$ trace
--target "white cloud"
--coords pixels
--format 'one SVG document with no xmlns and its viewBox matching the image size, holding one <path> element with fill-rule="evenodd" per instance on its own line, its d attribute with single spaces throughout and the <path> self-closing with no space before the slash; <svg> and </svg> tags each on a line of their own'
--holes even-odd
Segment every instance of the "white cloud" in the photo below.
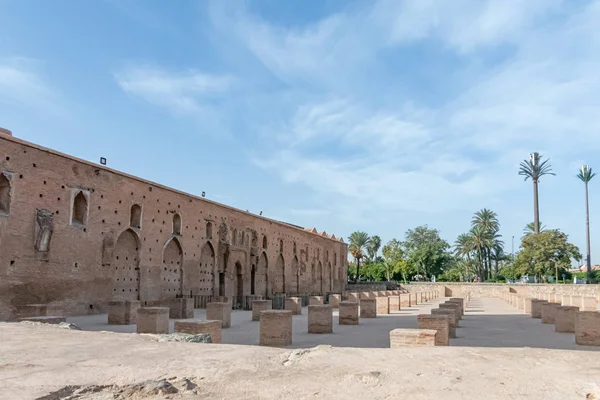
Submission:
<svg viewBox="0 0 600 400">
<path fill-rule="evenodd" d="M 31 59 L 23 58 L 9 58 L 11 59 L 0 60 L 0 103 L 3 102 L 11 104 L 17 104 L 53 112 L 61 112 L 59 104 L 59 96 L 45 81 L 41 76 L 39 72 L 39 62 Z"/>
<path fill-rule="evenodd" d="M 225 76 L 208 74 L 193 70 L 181 72 L 170 72 L 163 69 L 145 66 L 130 67 L 115 75 L 118 85 L 126 92 L 138 96 L 151 103 L 166 107 L 173 112 L 182 113 L 194 113 L 202 110 L 206 102 L 213 98 L 223 95 L 232 85 L 232 78 Z"/>
</svg>

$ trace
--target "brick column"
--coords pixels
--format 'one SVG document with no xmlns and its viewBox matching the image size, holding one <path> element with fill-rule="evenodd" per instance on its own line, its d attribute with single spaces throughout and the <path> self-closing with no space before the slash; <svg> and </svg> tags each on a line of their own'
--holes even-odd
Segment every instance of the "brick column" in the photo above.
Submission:
<svg viewBox="0 0 600 400">
<path fill-rule="evenodd" d="M 333 320 L 332 313 L 332 309 L 331 305 L 308 305 L 308 333 L 315 333 L 319 334 L 324 333 L 332 333 Z"/>
<path fill-rule="evenodd" d="M 393 295 L 388 297 L 388 307 L 390 312 L 395 311 L 399 311 L 400 309 L 400 296 L 396 295 Z"/>
<path fill-rule="evenodd" d="M 287 297 L 285 303 L 285 309 L 288 310 L 292 311 L 293 316 L 294 315 L 301 315 L 302 313 L 302 299 L 299 297 Z"/>
<path fill-rule="evenodd" d="M 376 318 L 377 312 L 376 304 L 376 300 L 374 299 L 361 299 L 360 302 L 360 318 Z"/>
<path fill-rule="evenodd" d="M 288 310 L 266 310 L 261 312 L 260 319 L 260 345 L 267 346 L 287 346 L 292 344 L 292 312 Z"/>
<path fill-rule="evenodd" d="M 341 295 L 339 294 L 330 294 L 329 297 L 329 303 L 332 307 L 336 309 L 339 308 L 339 304 L 341 301 Z"/>
<path fill-rule="evenodd" d="M 222 320 L 222 328 L 229 328 L 231 325 L 231 304 L 224 302 L 212 302 L 207 304 L 206 315 L 206 320 Z"/>
<path fill-rule="evenodd" d="M 309 299 L 309 305 L 322 305 L 323 303 L 323 297 L 321 296 L 311 296 Z"/>
<path fill-rule="evenodd" d="M 561 305 L 558 303 L 552 303 L 548 302 L 541 305 L 541 322 L 547 324 L 554 324 L 555 320 L 556 309 Z"/>
<path fill-rule="evenodd" d="M 135 324 L 137 319 L 137 311 L 140 307 L 140 301 L 109 301 L 108 318 L 108 325 L 124 325 Z"/>
<path fill-rule="evenodd" d="M 419 314 L 418 317 L 418 323 L 419 329 L 427 329 L 436 330 L 437 332 L 435 336 L 435 342 L 437 346 L 449 346 L 450 317 L 446 315 L 433 315 Z"/>
<path fill-rule="evenodd" d="M 575 333 L 575 324 L 577 312 L 579 311 L 579 308 L 574 306 L 560 306 L 556 308 L 555 319 L 555 332 L 562 332 Z"/>
<path fill-rule="evenodd" d="M 169 308 L 165 307 L 142 307 L 137 310 L 137 325 L 136 329 L 137 333 L 169 334 Z"/>
<path fill-rule="evenodd" d="M 425 329 L 395 329 L 390 332 L 390 348 L 412 347 L 431 346 L 436 346 L 436 337 L 437 331 Z"/>
<path fill-rule="evenodd" d="M 376 298 L 376 314 L 379 315 L 385 315 L 389 314 L 389 305 L 388 298 L 384 296 L 381 296 Z"/>
<path fill-rule="evenodd" d="M 575 330 L 575 343 L 581 345 L 596 346 L 600 346 L 600 313 L 593 311 L 580 311 L 576 313 Z"/>
<path fill-rule="evenodd" d="M 339 325 L 358 325 L 359 321 L 359 302 L 354 302 L 344 301 L 339 304 Z"/>
<path fill-rule="evenodd" d="M 272 307 L 272 301 L 270 300 L 254 300 L 252 303 L 252 320 L 255 321 L 260 321 L 260 312 L 266 310 L 270 310 Z"/>
</svg>

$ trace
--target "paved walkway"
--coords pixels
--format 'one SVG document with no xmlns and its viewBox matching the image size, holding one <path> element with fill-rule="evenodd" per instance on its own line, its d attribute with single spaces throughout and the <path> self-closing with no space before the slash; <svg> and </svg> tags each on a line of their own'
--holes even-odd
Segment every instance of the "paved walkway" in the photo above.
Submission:
<svg viewBox="0 0 600 400">
<path fill-rule="evenodd" d="M 542 324 L 540 319 L 535 319 L 500 299 L 492 298 L 473 298 L 469 304 L 456 332 L 457 338 L 450 341 L 450 346 L 493 347 L 528 347 L 557 349 L 600 350 L 600 347 L 575 345 L 574 333 L 559 333 L 554 331 L 554 324 Z"/>
</svg>

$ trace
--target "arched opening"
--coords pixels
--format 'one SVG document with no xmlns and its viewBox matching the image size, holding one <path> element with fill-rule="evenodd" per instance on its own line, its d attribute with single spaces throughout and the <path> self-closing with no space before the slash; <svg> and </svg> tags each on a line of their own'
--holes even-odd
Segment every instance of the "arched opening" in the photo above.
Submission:
<svg viewBox="0 0 600 400">
<path fill-rule="evenodd" d="M 256 275 L 256 267 L 253 263 L 251 269 L 251 295 L 255 295 L 256 287 L 255 283 Z"/>
<path fill-rule="evenodd" d="M 88 207 L 86 195 L 80 190 L 75 197 L 73 201 L 72 224 L 85 225 L 86 221 Z"/>
<path fill-rule="evenodd" d="M 232 239 L 232 243 L 233 245 L 237 245 L 238 236 L 238 232 L 237 229 L 233 229 Z"/>
<path fill-rule="evenodd" d="M 215 253 L 212 245 L 210 242 L 206 242 L 201 250 L 200 265 L 200 279 L 199 286 L 200 294 L 205 295 L 212 295 L 212 293 L 214 282 L 215 260 Z"/>
<path fill-rule="evenodd" d="M 279 251 L 282 252 L 283 252 L 283 241 L 281 238 L 279 241 Z"/>
<path fill-rule="evenodd" d="M 244 232 L 241 232 L 240 238 L 241 240 L 240 239 L 241 246 L 244 246 L 245 240 L 245 236 Z"/>
<path fill-rule="evenodd" d="M 111 299 L 120 301 L 133 300 L 139 300 L 140 281 L 139 254 L 139 239 L 135 232 L 130 229 L 127 229 L 119 235 L 113 253 L 113 260 L 110 268 L 114 268 L 113 283 L 112 288 Z"/>
<path fill-rule="evenodd" d="M 0 173 L 0 213 L 9 214 L 10 208 L 11 188 L 10 181 L 4 173 Z"/>
<path fill-rule="evenodd" d="M 275 267 L 275 273 L 273 285 L 274 285 L 273 289 L 274 293 L 285 293 L 285 263 L 284 258 L 281 253 L 277 259 Z"/>
<path fill-rule="evenodd" d="M 136 204 L 135 204 L 131 206 L 130 215 L 130 226 L 133 228 L 141 228 L 141 220 L 142 210 L 140 205 Z"/>
<path fill-rule="evenodd" d="M 296 255 L 297 253 L 297 247 L 296 242 L 293 242 L 293 254 Z"/>
<path fill-rule="evenodd" d="M 243 297 L 243 269 L 240 263 L 236 262 L 235 266 L 236 276 L 236 296 L 238 297 L 238 301 L 241 302 L 241 298 Z"/>
<path fill-rule="evenodd" d="M 294 290 L 296 294 L 300 293 L 300 273 L 298 265 L 298 259 L 295 255 L 294 257 L 291 266 L 291 290 Z"/>
<path fill-rule="evenodd" d="M 315 270 L 315 266 L 314 261 L 311 265 L 311 270 L 310 283 L 311 283 L 310 287 L 310 291 L 313 293 L 315 292 L 316 278 Z"/>
<path fill-rule="evenodd" d="M 173 218 L 173 234 L 177 235 L 181 235 L 182 220 L 180 215 L 179 214 L 175 214 Z"/>
<path fill-rule="evenodd" d="M 213 226 L 211 222 L 207 222 L 206 225 L 206 238 L 208 239 L 212 239 L 213 231 Z"/>
<path fill-rule="evenodd" d="M 265 249 L 267 249 L 268 241 L 266 236 L 267 235 L 263 236 L 263 243 L 262 247 Z"/>
<path fill-rule="evenodd" d="M 321 261 L 319 261 L 317 266 L 316 281 L 315 291 L 320 294 L 323 292 L 323 284 L 322 286 L 323 280 L 323 267 Z"/>
<path fill-rule="evenodd" d="M 333 291 L 334 290 L 333 285 L 333 274 L 332 267 L 330 262 L 329 261 L 327 267 L 328 273 L 329 287 L 329 291 Z"/>
<path fill-rule="evenodd" d="M 257 267 L 256 288 L 256 293 L 260 294 L 264 293 L 265 296 L 268 296 L 268 262 L 267 257 L 265 252 L 262 252 L 259 258 Z"/>
<path fill-rule="evenodd" d="M 172 238 L 167 244 L 164 249 L 163 254 L 162 286 L 162 298 L 173 298 L 182 293 L 183 283 L 182 281 L 183 273 L 182 269 L 183 255 L 182 247 L 177 238 Z"/>
</svg>

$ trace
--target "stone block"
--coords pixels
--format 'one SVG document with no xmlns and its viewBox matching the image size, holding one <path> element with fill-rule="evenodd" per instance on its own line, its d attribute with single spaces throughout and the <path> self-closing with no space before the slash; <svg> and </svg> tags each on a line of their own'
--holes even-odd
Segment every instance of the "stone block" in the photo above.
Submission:
<svg viewBox="0 0 600 400">
<path fill-rule="evenodd" d="M 444 309 L 450 309 L 454 311 L 457 319 L 458 320 L 462 319 L 460 308 L 460 305 L 456 303 L 450 302 L 447 302 L 439 304 L 439 308 Z"/>
<path fill-rule="evenodd" d="M 255 321 L 260 321 L 260 312 L 266 310 L 270 310 L 272 307 L 272 301 L 270 300 L 254 300 L 252 303 L 252 320 Z"/>
<path fill-rule="evenodd" d="M 438 308 L 436 309 L 432 309 L 431 312 L 432 315 L 446 315 L 450 318 L 449 337 L 452 338 L 456 338 L 456 329 L 458 326 L 458 321 L 456 318 L 456 314 L 454 310 L 448 309 L 442 309 Z"/>
<path fill-rule="evenodd" d="M 200 334 L 209 334 L 211 337 L 212 343 L 222 343 L 222 321 L 218 320 L 208 320 L 206 321 L 175 321 L 174 332 L 180 333 L 193 334 L 193 335 Z"/>
<path fill-rule="evenodd" d="M 140 301 L 110 301 L 108 308 L 108 325 L 124 325 L 135 324 L 137 316 L 137 311 L 140 307 Z"/>
<path fill-rule="evenodd" d="M 260 345 L 265 346 L 288 346 L 292 344 L 292 311 L 288 310 L 266 310 L 261 312 L 260 319 Z"/>
<path fill-rule="evenodd" d="M 347 297 L 347 301 L 354 302 L 359 302 L 360 296 L 358 293 L 348 293 Z"/>
<path fill-rule="evenodd" d="M 401 309 L 408 308 L 411 306 L 410 295 L 411 294 L 400 294 L 400 307 Z"/>
<path fill-rule="evenodd" d="M 359 321 L 359 302 L 342 301 L 339 306 L 339 325 L 358 325 Z"/>
<path fill-rule="evenodd" d="M 529 314 L 531 314 L 531 310 L 532 302 L 534 299 L 535 298 L 526 298 L 523 300 L 524 308 L 523 306 L 524 313 Z"/>
<path fill-rule="evenodd" d="M 595 311 L 597 310 L 597 306 L 595 297 L 582 297 L 580 309 L 582 311 Z"/>
<path fill-rule="evenodd" d="M 169 307 L 142 307 L 137 309 L 137 319 L 136 326 L 137 333 L 167 334 L 169 333 Z"/>
<path fill-rule="evenodd" d="M 314 333 L 318 334 L 327 333 L 332 333 L 333 320 L 332 309 L 331 305 L 308 305 L 308 333 Z"/>
<path fill-rule="evenodd" d="M 17 320 L 22 321 L 26 321 L 43 323 L 52 324 L 57 324 L 61 323 L 66 322 L 66 318 L 63 316 L 35 316 L 33 317 L 28 317 L 20 318 Z"/>
<path fill-rule="evenodd" d="M 532 318 L 541 318 L 541 310 L 542 304 L 548 303 L 547 302 L 547 300 L 533 299 L 532 298 L 531 305 L 531 314 Z"/>
<path fill-rule="evenodd" d="M 450 326 L 450 317 L 446 315 L 435 315 L 419 314 L 418 317 L 418 325 L 419 329 L 433 330 L 437 331 L 435 337 L 435 344 L 438 346 L 449 346 Z"/>
<path fill-rule="evenodd" d="M 400 297 L 397 295 L 393 295 L 388 297 L 388 308 L 390 312 L 395 311 L 399 311 L 400 309 Z"/>
<path fill-rule="evenodd" d="M 593 311 L 579 311 L 576 313 L 575 330 L 575 342 L 580 345 L 595 346 L 600 346 L 600 313 Z"/>
<path fill-rule="evenodd" d="M 411 306 L 414 305 L 418 304 L 417 302 L 417 298 L 416 293 L 411 293 L 409 294 L 410 296 L 410 302 Z"/>
<path fill-rule="evenodd" d="M 32 317 L 47 316 L 47 304 L 27 304 L 21 306 L 17 308 L 17 312 L 16 313 L 18 318 L 25 318 Z"/>
<path fill-rule="evenodd" d="M 329 304 L 335 309 L 339 308 L 339 304 L 341 301 L 341 294 L 330 294 L 329 297 Z"/>
<path fill-rule="evenodd" d="M 377 315 L 385 315 L 389 314 L 389 305 L 388 298 L 383 296 L 381 297 L 377 297 L 376 300 L 376 311 Z"/>
<path fill-rule="evenodd" d="M 285 310 L 288 310 L 292 312 L 292 315 L 301 315 L 302 313 L 302 299 L 299 297 L 287 297 L 285 303 Z"/>
<path fill-rule="evenodd" d="M 376 318 L 377 314 L 376 301 L 375 299 L 361 299 L 360 302 L 360 318 Z"/>
<path fill-rule="evenodd" d="M 168 300 L 168 306 L 170 310 L 169 315 L 170 319 L 189 319 L 194 318 L 194 298 L 176 298 Z"/>
<path fill-rule="evenodd" d="M 581 310 L 582 304 L 582 296 L 575 295 L 571 295 L 571 300 L 570 305 L 579 307 Z"/>
<path fill-rule="evenodd" d="M 377 295 L 373 292 L 361 292 L 360 295 L 360 299 L 374 299 L 376 296 Z"/>
<path fill-rule="evenodd" d="M 541 305 L 541 322 L 547 324 L 554 324 L 555 320 L 556 309 L 561 305 L 557 303 L 548 302 Z"/>
<path fill-rule="evenodd" d="M 460 305 L 461 315 L 462 317 L 464 314 L 465 304 L 463 298 L 450 298 L 448 301 L 448 302 L 455 303 Z"/>
<path fill-rule="evenodd" d="M 323 296 L 311 296 L 309 299 L 309 306 L 312 305 L 321 305 L 324 303 L 323 298 Z"/>
<path fill-rule="evenodd" d="M 426 329 L 395 329 L 390 332 L 390 348 L 412 347 L 429 346 L 436 346 L 436 337 L 437 331 Z"/>
<path fill-rule="evenodd" d="M 561 302 L 562 306 L 571 306 L 571 297 L 572 296 L 563 294 L 561 297 Z"/>
<path fill-rule="evenodd" d="M 579 311 L 579 308 L 574 306 L 560 306 L 556 308 L 555 318 L 554 316 L 555 330 L 557 332 L 562 332 L 575 333 L 575 324 L 577 312 Z"/>
<path fill-rule="evenodd" d="M 207 304 L 206 313 L 206 320 L 222 320 L 222 328 L 229 328 L 231 325 L 231 304 L 224 302 L 212 302 Z"/>
</svg>

